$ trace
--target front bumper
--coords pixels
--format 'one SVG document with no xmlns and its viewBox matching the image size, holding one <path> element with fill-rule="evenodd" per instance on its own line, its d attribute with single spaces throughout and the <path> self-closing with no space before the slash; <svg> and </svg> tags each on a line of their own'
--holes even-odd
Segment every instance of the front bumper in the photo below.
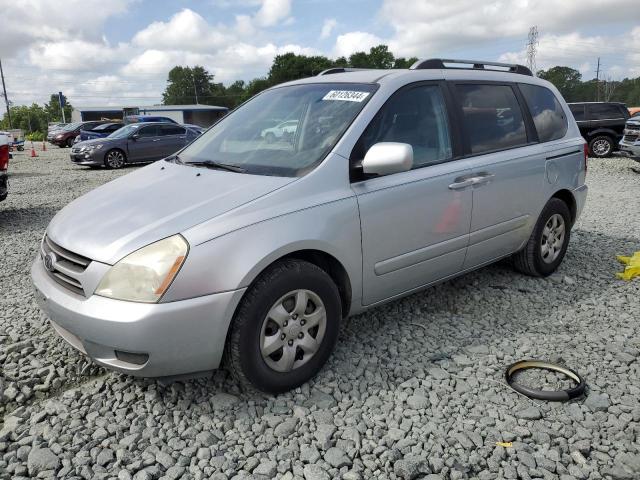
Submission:
<svg viewBox="0 0 640 480">
<path fill-rule="evenodd" d="M 73 150 L 70 154 L 70 160 L 74 163 L 80 165 L 102 166 L 104 163 L 102 156 L 103 152 L 101 150 L 90 153 L 82 152 L 74 153 Z"/>
<path fill-rule="evenodd" d="M 629 142 L 622 140 L 619 144 L 619 150 L 627 155 L 635 157 L 640 157 L 640 142 Z"/>
<path fill-rule="evenodd" d="M 93 295 L 87 298 L 71 292 L 54 281 L 47 272 L 39 254 L 30 269 L 37 302 L 48 317 L 56 331 L 72 346 L 85 354 L 98 364 L 110 369 L 135 376 L 150 377 L 174 376 L 212 370 L 219 367 L 225 344 L 227 330 L 236 307 L 246 289 L 220 293 L 179 301 L 155 304 L 148 304 L 115 300 Z"/>
</svg>

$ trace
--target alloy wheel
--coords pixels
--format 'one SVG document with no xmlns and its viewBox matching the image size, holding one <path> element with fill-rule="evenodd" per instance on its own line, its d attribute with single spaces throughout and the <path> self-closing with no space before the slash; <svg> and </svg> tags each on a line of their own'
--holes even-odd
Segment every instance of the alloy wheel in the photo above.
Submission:
<svg viewBox="0 0 640 480">
<path fill-rule="evenodd" d="M 563 216 L 556 213 L 550 217 L 545 226 L 542 233 L 541 246 L 540 245 L 542 258 L 545 263 L 552 263 L 557 259 L 561 252 L 565 241 L 565 222 Z"/>
<path fill-rule="evenodd" d="M 593 152 L 598 156 L 605 156 L 609 153 L 611 149 L 611 145 L 610 142 L 604 139 L 600 139 L 600 140 L 595 141 L 592 146 Z"/>
<path fill-rule="evenodd" d="M 298 368 L 306 363 L 316 354 L 322 343 L 325 334 L 327 323 L 327 314 L 323 303 L 319 296 L 310 290 L 298 289 L 285 294 L 273 304 L 263 322 L 260 337 L 260 349 L 263 360 L 272 369 L 279 372 L 289 372 Z"/>
<path fill-rule="evenodd" d="M 115 150 L 107 153 L 107 165 L 111 168 L 121 168 L 124 164 L 124 155 L 119 151 Z"/>
</svg>

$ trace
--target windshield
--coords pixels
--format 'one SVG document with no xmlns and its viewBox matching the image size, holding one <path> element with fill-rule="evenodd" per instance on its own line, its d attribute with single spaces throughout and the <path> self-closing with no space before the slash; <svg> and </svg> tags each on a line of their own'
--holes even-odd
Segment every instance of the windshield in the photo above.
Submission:
<svg viewBox="0 0 640 480">
<path fill-rule="evenodd" d="M 107 136 L 107 138 L 124 138 L 128 136 L 134 132 L 142 126 L 139 124 L 132 124 L 123 127 L 119 129 Z"/>
<path fill-rule="evenodd" d="M 302 176 L 319 164 L 333 147 L 375 91 L 376 85 L 348 83 L 336 84 L 323 83 L 290 86 L 277 88 L 263 92 L 225 117 L 181 152 L 180 159 L 184 163 L 209 161 L 238 166 L 251 174 L 282 176 Z"/>
</svg>

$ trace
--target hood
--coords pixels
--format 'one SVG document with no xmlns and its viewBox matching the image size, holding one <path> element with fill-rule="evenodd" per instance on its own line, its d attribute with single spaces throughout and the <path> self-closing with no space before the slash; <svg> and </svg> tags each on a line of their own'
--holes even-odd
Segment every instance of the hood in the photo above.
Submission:
<svg viewBox="0 0 640 480">
<path fill-rule="evenodd" d="M 61 210 L 54 218 L 47 229 L 47 233 L 53 241 L 73 252 L 104 263 L 113 264 L 128 254 L 148 244 L 183 231 L 257 199 L 297 179 L 294 178 L 251 175 L 194 167 L 159 161 L 108 183 L 75 200 Z"/>
<path fill-rule="evenodd" d="M 105 144 L 106 138 L 98 138 L 100 139 L 92 138 L 94 139 L 83 140 L 75 144 L 74 147 L 83 147 L 92 145 L 97 144 Z M 111 139 L 107 140 L 110 141 Z"/>
</svg>

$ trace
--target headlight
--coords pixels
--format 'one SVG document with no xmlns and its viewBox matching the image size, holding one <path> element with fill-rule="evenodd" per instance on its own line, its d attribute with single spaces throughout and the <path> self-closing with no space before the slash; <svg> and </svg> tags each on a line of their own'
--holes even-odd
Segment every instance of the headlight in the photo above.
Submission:
<svg viewBox="0 0 640 480">
<path fill-rule="evenodd" d="M 188 242 L 180 235 L 175 235 L 149 245 L 138 250 L 125 257 L 113 266 L 103 278 L 95 292 L 96 295 L 122 300 L 138 302 L 153 303 L 157 302 L 169 287 L 182 265 L 188 253 Z"/>
<path fill-rule="evenodd" d="M 57 139 L 61 139 L 63 136 L 63 134 L 60 134 L 56 136 Z"/>
</svg>

